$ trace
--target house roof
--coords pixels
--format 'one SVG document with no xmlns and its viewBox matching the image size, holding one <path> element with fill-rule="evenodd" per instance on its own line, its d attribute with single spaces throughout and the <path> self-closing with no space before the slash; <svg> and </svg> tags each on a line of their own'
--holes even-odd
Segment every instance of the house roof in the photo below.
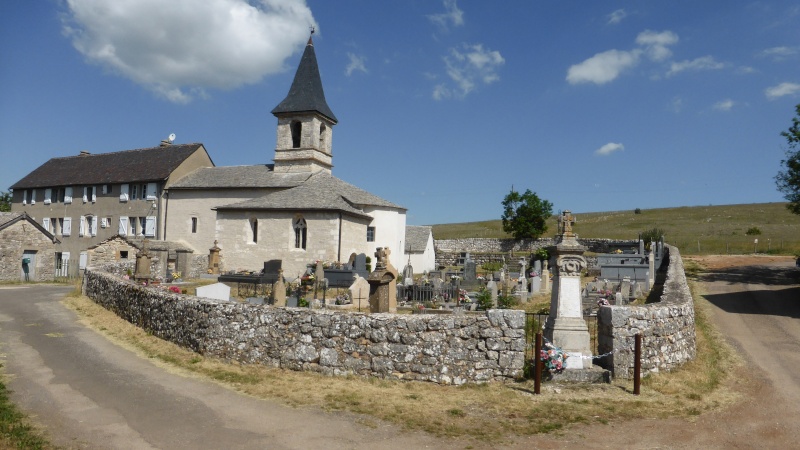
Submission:
<svg viewBox="0 0 800 450">
<path fill-rule="evenodd" d="M 404 210 L 406 209 L 345 182 L 325 172 L 317 172 L 304 183 L 296 187 L 268 194 L 261 197 L 229 205 L 219 206 L 217 210 L 335 210 L 362 217 L 371 217 L 361 209 L 365 206 L 377 206 Z"/>
<path fill-rule="evenodd" d="M 270 112 L 277 116 L 285 113 L 316 112 L 328 118 L 335 124 L 339 121 L 335 116 L 326 102 L 312 39 L 310 37 L 302 56 L 294 79 L 287 97 Z"/>
<path fill-rule="evenodd" d="M 41 232 L 45 234 L 51 241 L 55 243 L 59 242 L 52 233 L 51 233 L 27 214 L 27 212 L 0 212 L 0 231 L 20 221 L 24 220 L 28 222 Z"/>
<path fill-rule="evenodd" d="M 312 175 L 308 173 L 274 173 L 272 165 L 265 165 L 211 167 L 198 169 L 171 185 L 170 189 L 193 189 L 256 188 L 286 188 L 298 186 L 307 180 Z"/>
<path fill-rule="evenodd" d="M 422 253 L 425 251 L 428 241 L 428 239 L 431 234 L 432 227 L 428 226 L 406 226 L 406 231 L 405 235 L 406 243 L 406 249 L 408 253 Z"/>
<path fill-rule="evenodd" d="M 11 186 L 12 189 L 65 186 L 80 184 L 97 184 L 154 181 L 167 179 L 173 171 L 191 155 L 203 147 L 201 143 L 191 143 L 97 154 L 85 154 L 74 156 L 52 158 Z"/>
</svg>

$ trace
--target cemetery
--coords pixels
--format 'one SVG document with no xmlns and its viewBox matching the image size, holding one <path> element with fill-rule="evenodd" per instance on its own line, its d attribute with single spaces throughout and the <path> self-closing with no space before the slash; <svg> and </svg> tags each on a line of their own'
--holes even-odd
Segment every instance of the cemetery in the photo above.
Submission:
<svg viewBox="0 0 800 450">
<path fill-rule="evenodd" d="M 526 365 L 533 361 L 532 336 L 541 326 L 550 349 L 548 361 L 552 379 L 607 382 L 610 377 L 631 378 L 633 371 L 633 337 L 643 334 L 646 351 L 641 363 L 644 371 L 670 370 L 695 356 L 694 311 L 678 250 L 662 242 L 627 244 L 595 256 L 596 266 L 590 269 L 585 247 L 571 230 L 574 219 L 567 210 L 559 220 L 559 233 L 553 244 L 512 262 L 501 256 L 500 264 L 482 263 L 482 273 L 470 252 L 461 252 L 456 265 L 417 275 L 409 263 L 400 272 L 392 265 L 390 248 L 377 248 L 374 270 L 367 255 L 353 254 L 346 263 L 314 261 L 300 277 L 286 281 L 280 260 L 266 261 L 258 273 L 218 275 L 218 283 L 197 288 L 197 296 L 184 295 L 175 290 L 158 288 L 149 283 L 151 263 L 146 247 L 136 255 L 136 273 L 129 277 L 94 268 L 87 269 L 83 289 L 88 297 L 149 332 L 200 353 L 242 363 L 315 371 L 332 375 L 359 375 L 450 384 L 508 381 L 523 377 Z M 550 296 L 549 313 L 531 319 L 532 314 L 512 307 Z M 664 285 L 657 298 L 642 302 L 657 280 Z M 592 317 L 591 337 L 586 317 Z"/>
</svg>

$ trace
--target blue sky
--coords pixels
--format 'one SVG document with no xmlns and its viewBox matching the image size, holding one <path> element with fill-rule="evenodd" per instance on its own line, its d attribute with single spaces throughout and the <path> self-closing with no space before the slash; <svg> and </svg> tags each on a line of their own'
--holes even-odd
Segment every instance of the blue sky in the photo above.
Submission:
<svg viewBox="0 0 800 450">
<path fill-rule="evenodd" d="M 217 165 L 272 163 L 277 120 L 268 112 L 286 96 L 311 25 L 317 28 L 314 40 L 327 100 L 340 122 L 333 130 L 334 175 L 409 209 L 408 224 L 429 224 L 498 219 L 501 200 L 512 189 L 530 189 L 562 209 L 580 212 L 783 201 L 773 181 L 786 147 L 780 132 L 788 129 L 800 98 L 800 5 L 794 0 L 756 1 L 515 1 L 495 2 L 456 0 L 381 1 L 177 0 L 4 0 L 0 5 L 0 190 L 4 190 L 51 157 L 152 147 L 174 132 L 178 143 L 202 142 Z"/>
</svg>

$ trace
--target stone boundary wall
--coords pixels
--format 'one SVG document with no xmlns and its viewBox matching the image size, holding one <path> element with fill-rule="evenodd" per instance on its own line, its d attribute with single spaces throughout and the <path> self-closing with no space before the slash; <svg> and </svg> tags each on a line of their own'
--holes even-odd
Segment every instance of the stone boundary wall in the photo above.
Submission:
<svg viewBox="0 0 800 450">
<path fill-rule="evenodd" d="M 371 314 L 299 308 L 278 308 L 270 306 L 224 302 L 173 293 L 156 288 L 140 286 L 90 267 L 85 273 L 83 289 L 89 298 L 126 320 L 159 337 L 204 355 L 247 364 L 259 364 L 296 370 L 307 370 L 332 375 L 358 375 L 382 378 L 427 381 L 442 384 L 459 384 L 510 380 L 522 377 L 525 354 L 525 312 L 512 310 L 491 310 L 481 315 L 417 315 Z"/>
<path fill-rule="evenodd" d="M 437 266 L 450 266 L 454 265 L 462 252 L 469 252 L 473 260 L 480 265 L 484 262 L 492 260 L 500 260 L 499 256 L 512 252 L 520 253 L 533 252 L 540 248 L 556 245 L 553 238 L 543 238 L 535 240 L 529 239 L 522 240 L 491 238 L 463 238 L 459 239 L 435 240 L 434 243 Z M 616 248 L 622 246 L 638 247 L 638 242 L 634 240 L 590 239 L 579 239 L 580 243 L 587 247 L 588 252 L 601 253 L 608 253 L 611 247 Z M 511 265 L 512 261 L 506 261 Z M 482 254 L 486 255 L 484 260 Z"/>
<path fill-rule="evenodd" d="M 640 332 L 643 336 L 642 351 L 642 372 L 668 371 L 696 357 L 696 343 L 695 320 L 693 299 L 686 280 L 682 259 L 677 247 L 667 245 L 668 263 L 662 294 L 659 302 L 640 306 L 601 306 L 598 313 L 598 353 L 603 354 L 615 350 L 613 354 L 601 359 L 600 365 L 613 372 L 615 377 L 633 378 L 634 360 L 635 335 Z"/>
</svg>

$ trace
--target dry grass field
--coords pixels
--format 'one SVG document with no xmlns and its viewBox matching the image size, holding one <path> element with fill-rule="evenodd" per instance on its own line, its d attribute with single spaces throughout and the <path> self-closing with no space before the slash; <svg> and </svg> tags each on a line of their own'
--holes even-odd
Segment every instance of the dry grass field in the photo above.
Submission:
<svg viewBox="0 0 800 450">
<path fill-rule="evenodd" d="M 574 227 L 575 232 L 584 238 L 636 239 L 641 231 L 656 228 L 664 230 L 667 242 L 680 248 L 682 254 L 746 254 L 755 252 L 777 254 L 800 254 L 800 216 L 791 214 L 782 203 L 754 204 L 644 209 L 637 215 L 634 210 L 586 213 L 574 213 L 578 220 Z M 506 238 L 511 236 L 502 231 L 502 224 L 500 220 L 477 222 L 433 225 L 434 239 L 447 239 L 477 237 L 482 238 Z M 547 237 L 553 237 L 557 229 L 555 216 L 548 221 Z M 752 228 L 757 228 L 762 234 L 746 234 Z M 753 243 L 758 238 L 758 244 Z"/>
</svg>

